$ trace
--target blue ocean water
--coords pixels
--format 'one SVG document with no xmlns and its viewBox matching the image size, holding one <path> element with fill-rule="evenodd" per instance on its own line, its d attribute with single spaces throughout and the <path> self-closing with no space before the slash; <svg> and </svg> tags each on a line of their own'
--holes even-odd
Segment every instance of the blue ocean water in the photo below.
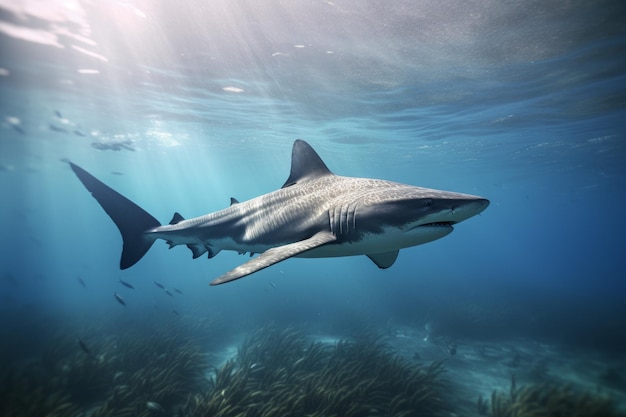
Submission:
<svg viewBox="0 0 626 417">
<path fill-rule="evenodd" d="M 512 374 L 525 382 L 568 382 L 608 394 L 623 408 L 626 397 L 626 286 L 623 266 L 626 192 L 626 9 L 621 1 L 422 2 L 326 1 L 304 2 L 258 1 L 171 2 L 123 1 L 99 3 L 77 0 L 66 2 L 0 2 L 0 177 L 1 191 L 0 350 L 4 365 L 32 360 L 61 333 L 97 347 L 97 334 L 168 324 L 186 330 L 207 319 L 220 329 L 207 352 L 223 359 L 248 331 L 268 325 L 301 327 L 319 337 L 348 337 L 352 328 L 371 327 L 390 334 L 390 346 L 430 360 L 447 360 L 448 373 L 471 386 L 485 367 L 484 384 L 468 395 L 471 403 L 495 389 L 507 389 Z M 231 251 L 193 260 L 189 251 L 159 242 L 131 270 L 118 270 L 122 242 L 118 230 L 63 161 L 72 160 L 167 224 L 175 211 L 190 218 L 227 207 L 232 196 L 243 201 L 279 188 L 289 175 L 291 146 L 298 137 L 310 143 L 335 174 L 386 179 L 414 185 L 485 196 L 492 204 L 480 215 L 458 225 L 449 237 L 403 251 L 391 269 L 379 270 L 368 258 L 291 259 L 225 286 L 208 287 L 210 281 L 248 259 Z M 498 351 L 497 358 L 477 355 L 487 347 Z M 541 378 L 523 371 L 546 366 Z M 154 282 L 179 291 L 164 293 Z M 112 294 L 123 296 L 126 307 L 117 302 Z M 133 284 L 134 290 L 120 285 L 120 279 Z"/>
</svg>

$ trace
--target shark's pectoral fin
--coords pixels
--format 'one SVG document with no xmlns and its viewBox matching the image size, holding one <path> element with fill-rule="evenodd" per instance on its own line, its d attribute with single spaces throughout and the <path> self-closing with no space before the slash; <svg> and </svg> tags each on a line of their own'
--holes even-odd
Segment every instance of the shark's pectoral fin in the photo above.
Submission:
<svg viewBox="0 0 626 417">
<path fill-rule="evenodd" d="M 336 240 L 336 236 L 328 232 L 320 232 L 307 239 L 270 249 L 264 252 L 257 257 L 239 266 L 211 282 L 210 285 L 218 285 L 238 279 L 268 267 L 284 260 L 325 244 Z"/>
<path fill-rule="evenodd" d="M 367 255 L 379 268 L 384 269 L 391 267 L 397 259 L 399 253 L 399 249 L 394 251 L 386 252 L 382 253 L 370 254 Z"/>
</svg>

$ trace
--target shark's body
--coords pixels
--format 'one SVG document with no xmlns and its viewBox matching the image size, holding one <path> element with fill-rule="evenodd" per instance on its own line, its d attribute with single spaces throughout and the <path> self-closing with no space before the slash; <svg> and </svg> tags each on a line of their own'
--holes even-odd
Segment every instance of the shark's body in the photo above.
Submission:
<svg viewBox="0 0 626 417">
<path fill-rule="evenodd" d="M 223 249 L 259 255 L 213 281 L 211 285 L 222 284 L 248 275 L 291 257 L 328 257 L 366 255 L 381 268 L 388 268 L 394 263 L 400 249 L 436 240 L 452 232 L 454 225 L 483 211 L 489 204 L 488 200 L 475 196 L 412 186 L 383 180 L 337 176 L 331 172 L 310 145 L 298 139 L 293 145 L 291 174 L 282 188 L 241 203 L 231 199 L 231 206 L 223 210 L 186 220 L 177 212 L 169 225 L 163 225 L 138 206 L 98 180 L 77 165 L 70 163 L 74 172 L 119 227 L 124 243 L 120 266 L 122 270 L 133 265 L 142 258 L 157 238 L 168 242 L 170 246 L 185 245 L 191 249 L 194 259 L 206 253 L 210 259 Z"/>
</svg>

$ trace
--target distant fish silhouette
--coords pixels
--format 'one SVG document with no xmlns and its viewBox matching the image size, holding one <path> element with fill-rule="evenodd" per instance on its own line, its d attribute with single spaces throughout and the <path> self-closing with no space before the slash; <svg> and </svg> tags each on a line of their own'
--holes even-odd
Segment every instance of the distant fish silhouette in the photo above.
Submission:
<svg viewBox="0 0 626 417">
<path fill-rule="evenodd" d="M 96 149 L 105 151 L 106 150 L 119 151 L 124 150 L 135 151 L 135 149 L 131 146 L 133 142 L 131 141 L 122 141 L 118 142 L 112 142 L 108 143 L 104 142 L 91 142 L 91 146 Z"/>
<path fill-rule="evenodd" d="M 118 302 L 124 306 L 126 306 L 126 303 L 124 299 L 116 292 L 113 294 L 115 298 Z"/>
<path fill-rule="evenodd" d="M 58 126 L 55 125 L 51 123 L 49 125 L 49 129 L 56 132 L 67 133 L 67 130 Z"/>
<path fill-rule="evenodd" d="M 85 288 L 87 287 L 85 281 L 79 276 L 77 276 L 77 279 L 80 284 L 81 285 Z"/>
<path fill-rule="evenodd" d="M 182 291 L 174 287 L 173 288 L 172 286 L 173 290 L 182 295 L 183 293 Z"/>
<path fill-rule="evenodd" d="M 172 313 L 176 315 L 176 316 L 180 316 L 179 315 L 178 311 L 172 308 Z"/>
<path fill-rule="evenodd" d="M 79 338 L 78 341 L 79 344 L 82 349 L 87 355 L 92 356 L 92 354 L 90 350 L 84 342 Z"/>
<path fill-rule="evenodd" d="M 162 284 L 156 281 L 154 281 L 154 284 L 158 287 L 164 290 L 167 288 Z"/>
<path fill-rule="evenodd" d="M 135 287 L 131 284 L 121 279 L 120 278 L 119 282 L 126 287 L 131 289 L 135 289 Z"/>
<path fill-rule="evenodd" d="M 173 297 L 173 295 L 168 289 L 164 289 L 164 292 L 168 295 L 172 297 Z"/>
</svg>

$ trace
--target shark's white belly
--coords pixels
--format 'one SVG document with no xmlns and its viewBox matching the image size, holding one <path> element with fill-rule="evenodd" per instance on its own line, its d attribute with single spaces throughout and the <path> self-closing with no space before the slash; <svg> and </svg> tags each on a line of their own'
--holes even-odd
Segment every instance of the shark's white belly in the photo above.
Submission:
<svg viewBox="0 0 626 417">
<path fill-rule="evenodd" d="M 316 258 L 364 255 L 391 252 L 392 251 L 427 243 L 445 236 L 452 232 L 453 228 L 449 226 L 436 226 L 434 227 L 422 227 L 407 231 L 403 231 L 395 228 L 390 228 L 379 234 L 369 234 L 365 236 L 357 242 L 350 242 L 338 244 L 332 243 L 312 249 L 297 256 L 299 257 Z"/>
</svg>

